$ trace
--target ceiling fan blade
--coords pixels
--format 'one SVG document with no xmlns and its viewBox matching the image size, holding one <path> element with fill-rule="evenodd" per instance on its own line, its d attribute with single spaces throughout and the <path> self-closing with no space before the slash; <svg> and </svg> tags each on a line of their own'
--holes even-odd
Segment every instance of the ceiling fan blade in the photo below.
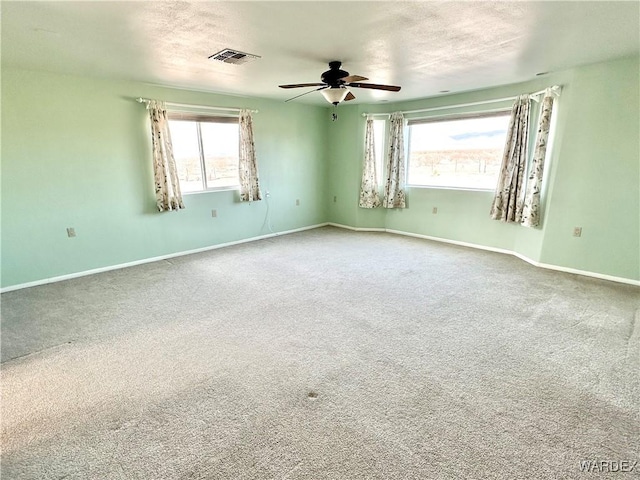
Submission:
<svg viewBox="0 0 640 480">
<path fill-rule="evenodd" d="M 367 78 L 362 76 L 356 75 L 350 75 L 341 79 L 342 80 L 346 83 L 355 82 L 365 81 L 369 79 Z"/>
<path fill-rule="evenodd" d="M 373 89 L 391 91 L 396 92 L 400 91 L 401 87 L 399 86 L 383 85 L 379 84 L 363 83 L 355 82 L 357 83 L 350 83 L 346 85 L 349 87 L 364 88 L 369 89 Z"/>
<path fill-rule="evenodd" d="M 285 100 L 285 103 L 290 101 L 291 100 L 295 99 L 308 94 L 311 93 L 328 88 L 328 86 L 321 84 L 323 86 L 319 88 L 311 90 L 301 94 Z"/>
<path fill-rule="evenodd" d="M 356 98 L 350 91 L 345 98 L 344 101 L 354 100 Z"/>
<path fill-rule="evenodd" d="M 279 85 L 279 87 L 284 89 L 297 88 L 308 87 L 321 86 L 325 86 L 325 84 L 323 83 L 305 83 L 301 84 L 295 84 L 283 85 Z"/>
</svg>

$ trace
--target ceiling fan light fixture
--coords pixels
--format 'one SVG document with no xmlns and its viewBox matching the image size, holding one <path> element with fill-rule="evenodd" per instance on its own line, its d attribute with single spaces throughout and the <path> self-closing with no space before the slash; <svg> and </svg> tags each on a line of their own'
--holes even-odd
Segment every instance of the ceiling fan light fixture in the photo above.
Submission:
<svg viewBox="0 0 640 480">
<path fill-rule="evenodd" d="M 332 87 L 321 90 L 321 93 L 326 100 L 333 105 L 337 105 L 344 100 L 347 95 L 348 95 L 349 91 L 346 87 Z"/>
</svg>

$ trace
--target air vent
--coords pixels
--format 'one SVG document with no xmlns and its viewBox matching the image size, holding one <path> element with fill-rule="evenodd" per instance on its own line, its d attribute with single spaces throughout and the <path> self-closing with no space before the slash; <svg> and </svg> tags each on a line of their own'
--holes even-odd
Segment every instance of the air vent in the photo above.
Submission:
<svg viewBox="0 0 640 480">
<path fill-rule="evenodd" d="M 228 49 L 224 49 L 207 58 L 231 64 L 243 64 L 249 62 L 253 60 L 261 57 L 257 55 L 241 52 L 236 50 Z"/>
</svg>

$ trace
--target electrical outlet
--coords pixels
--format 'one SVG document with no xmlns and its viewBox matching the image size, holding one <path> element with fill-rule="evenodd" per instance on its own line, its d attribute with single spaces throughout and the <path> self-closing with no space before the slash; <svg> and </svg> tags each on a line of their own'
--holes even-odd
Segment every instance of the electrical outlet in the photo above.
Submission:
<svg viewBox="0 0 640 480">
<path fill-rule="evenodd" d="M 267 190 L 265 193 L 266 198 L 269 198 L 270 196 L 270 191 Z"/>
<path fill-rule="evenodd" d="M 581 237 L 582 229 L 582 227 L 574 227 L 573 234 L 574 237 Z"/>
<path fill-rule="evenodd" d="M 333 202 L 336 203 L 337 201 L 337 196 L 334 196 L 333 198 Z"/>
<path fill-rule="evenodd" d="M 217 211 L 216 209 L 212 209 L 211 212 L 211 216 L 215 218 L 216 216 L 217 218 Z"/>
<path fill-rule="evenodd" d="M 72 227 L 70 227 L 65 230 L 67 230 L 67 234 L 69 238 L 76 237 L 76 233 L 74 228 Z"/>
<path fill-rule="evenodd" d="M 438 208 L 437 207 L 433 207 L 432 212 L 433 214 L 437 214 L 438 210 Z"/>
<path fill-rule="evenodd" d="M 299 206 L 300 204 L 300 200 L 298 199 L 296 199 L 296 206 Z"/>
</svg>

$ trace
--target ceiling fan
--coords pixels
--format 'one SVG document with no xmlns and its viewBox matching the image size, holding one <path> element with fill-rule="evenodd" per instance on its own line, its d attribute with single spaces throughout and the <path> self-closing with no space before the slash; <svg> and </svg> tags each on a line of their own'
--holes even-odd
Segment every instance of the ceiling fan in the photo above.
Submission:
<svg viewBox="0 0 640 480">
<path fill-rule="evenodd" d="M 321 74 L 321 83 L 308 83 L 281 85 L 278 86 L 285 89 L 311 87 L 320 87 L 288 99 L 288 101 L 316 91 L 320 91 L 326 100 L 333 105 L 338 105 L 340 102 L 352 100 L 356 98 L 350 91 L 348 87 L 372 89 L 398 92 L 402 87 L 396 86 L 367 83 L 361 83 L 369 79 L 358 75 L 351 75 L 347 72 L 340 69 L 341 65 L 341 61 L 331 61 L 329 64 L 329 70 Z"/>
</svg>

